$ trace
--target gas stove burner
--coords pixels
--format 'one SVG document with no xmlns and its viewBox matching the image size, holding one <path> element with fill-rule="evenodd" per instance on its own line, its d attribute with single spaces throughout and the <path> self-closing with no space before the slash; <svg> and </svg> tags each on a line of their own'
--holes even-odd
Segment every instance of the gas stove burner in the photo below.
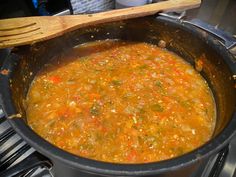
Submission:
<svg viewBox="0 0 236 177">
<path fill-rule="evenodd" d="M 28 159 L 32 159 L 34 155 L 36 157 L 38 153 L 24 141 L 21 138 L 11 127 L 7 121 L 2 109 L 0 107 L 0 176 L 3 177 L 9 177 L 9 174 L 13 172 L 15 170 L 14 175 L 18 176 L 27 177 L 34 177 L 38 176 L 51 177 L 50 173 L 48 169 L 44 167 L 39 167 L 31 169 L 20 174 L 17 172 L 20 172 L 20 162 L 21 162 Z"/>
</svg>

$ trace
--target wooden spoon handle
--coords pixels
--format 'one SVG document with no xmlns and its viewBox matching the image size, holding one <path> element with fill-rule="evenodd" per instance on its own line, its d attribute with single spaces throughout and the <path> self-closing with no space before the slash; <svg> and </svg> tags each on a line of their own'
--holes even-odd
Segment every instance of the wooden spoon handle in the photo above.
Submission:
<svg viewBox="0 0 236 177">
<path fill-rule="evenodd" d="M 134 18 L 146 16 L 155 14 L 161 11 L 165 11 L 182 10 L 191 9 L 200 6 L 201 2 L 201 0 L 167 0 L 169 1 L 164 1 L 156 3 L 146 5 L 142 6 L 132 7 L 128 8 L 109 11 L 94 14 L 86 15 L 63 16 L 57 17 L 60 18 L 62 22 L 63 21 L 66 26 L 65 27 L 65 31 L 72 30 L 81 27 L 93 24 L 96 24 L 121 20 Z"/>
<path fill-rule="evenodd" d="M 0 20 L 0 48 L 10 47 L 15 46 L 26 44 L 31 44 L 36 42 L 45 40 L 53 38 L 61 35 L 65 33 L 85 26 L 98 24 L 107 22 L 111 22 L 121 20 L 134 18 L 141 17 L 154 14 L 158 12 L 163 11 L 182 10 L 194 8 L 199 6 L 202 0 L 169 0 L 165 1 L 142 6 L 128 8 L 115 10 L 93 14 L 87 15 L 54 16 L 32 17 L 15 18 L 11 19 Z"/>
</svg>

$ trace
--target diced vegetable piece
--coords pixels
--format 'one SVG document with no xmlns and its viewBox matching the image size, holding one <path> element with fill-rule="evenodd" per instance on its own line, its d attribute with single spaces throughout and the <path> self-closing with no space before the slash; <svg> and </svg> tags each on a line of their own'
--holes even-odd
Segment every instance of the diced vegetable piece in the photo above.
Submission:
<svg viewBox="0 0 236 177">
<path fill-rule="evenodd" d="M 138 67 L 140 70 L 148 69 L 150 67 L 146 64 L 144 64 Z"/>
<path fill-rule="evenodd" d="M 101 95 L 97 93 L 91 93 L 90 95 L 89 93 L 89 98 L 92 100 L 96 99 L 95 100 L 102 98 L 101 97 Z"/>
<path fill-rule="evenodd" d="M 128 155 L 127 158 L 128 161 L 134 161 L 135 160 L 137 156 L 137 152 L 135 150 L 131 150 Z"/>
<path fill-rule="evenodd" d="M 203 68 L 203 63 L 202 59 L 199 59 L 195 60 L 195 69 L 199 72 L 201 72 Z"/>
<path fill-rule="evenodd" d="M 138 112 L 138 109 L 134 107 L 128 105 L 125 109 L 124 112 L 128 114 L 134 114 Z"/>
<path fill-rule="evenodd" d="M 95 103 L 94 103 L 90 109 L 90 111 L 91 115 L 95 116 L 99 116 L 100 114 L 100 108 L 99 104 Z"/>
<path fill-rule="evenodd" d="M 164 110 L 164 109 L 160 104 L 156 103 L 156 104 L 151 105 L 151 110 L 157 112 L 163 112 Z"/>
<path fill-rule="evenodd" d="M 48 80 L 55 84 L 57 84 L 61 82 L 61 78 L 58 76 L 52 76 L 48 78 Z"/>
<path fill-rule="evenodd" d="M 180 147 L 172 147 L 171 149 L 174 153 L 178 155 L 178 156 L 183 154 L 184 152 L 184 148 Z"/>
<path fill-rule="evenodd" d="M 166 42 L 164 40 L 160 40 L 158 43 L 158 46 L 162 48 L 165 48 L 166 46 Z"/>
<path fill-rule="evenodd" d="M 122 83 L 122 81 L 120 80 L 112 80 L 112 85 L 116 86 L 120 86 Z"/>
<path fill-rule="evenodd" d="M 156 81 L 155 84 L 155 86 L 162 88 L 162 83 L 160 81 Z"/>
</svg>

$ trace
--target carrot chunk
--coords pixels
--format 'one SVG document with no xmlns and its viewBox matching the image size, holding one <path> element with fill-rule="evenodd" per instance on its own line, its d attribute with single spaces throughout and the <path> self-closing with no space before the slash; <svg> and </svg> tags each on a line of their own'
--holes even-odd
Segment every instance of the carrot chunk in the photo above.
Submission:
<svg viewBox="0 0 236 177">
<path fill-rule="evenodd" d="M 52 76 L 48 78 L 48 80 L 55 84 L 57 84 L 61 82 L 62 81 L 60 77 L 58 76 Z"/>
</svg>

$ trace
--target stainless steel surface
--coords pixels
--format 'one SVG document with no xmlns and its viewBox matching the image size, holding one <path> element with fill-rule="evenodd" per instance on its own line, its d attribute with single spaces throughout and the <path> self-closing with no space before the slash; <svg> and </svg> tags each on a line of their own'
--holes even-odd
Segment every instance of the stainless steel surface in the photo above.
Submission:
<svg viewBox="0 0 236 177">
<path fill-rule="evenodd" d="M 10 126 L 8 122 L 6 121 L 5 121 L 1 124 L 0 125 L 0 134 L 1 134 L 6 131 L 6 130 L 10 128 Z M 2 118 L 1 116 L 0 119 Z M 0 110 L 2 110 L 1 108 Z"/>
<path fill-rule="evenodd" d="M 13 166 L 22 161 L 32 154 L 34 151 L 35 153 L 35 149 L 31 147 L 30 149 L 23 154 L 15 161 L 9 166 L 9 168 Z"/>
<path fill-rule="evenodd" d="M 3 111 L 0 107 L 0 117 L 1 119 L 4 115 Z"/>
<path fill-rule="evenodd" d="M 224 31 L 226 31 L 232 34 L 236 34 L 236 25 L 235 21 L 236 9 L 236 1 L 234 0 L 202 0 L 201 6 L 197 11 L 193 10 L 191 12 L 189 15 L 193 18 L 197 18 L 202 20 L 214 26 L 216 26 Z"/>
<path fill-rule="evenodd" d="M 69 9 L 67 9 L 65 10 L 60 12 L 53 15 L 53 16 L 57 16 L 70 15 L 71 14 Z"/>
<path fill-rule="evenodd" d="M 200 176 L 195 176 L 198 177 L 209 177 L 210 174 L 213 168 L 214 164 L 215 163 L 218 156 L 217 154 L 216 156 L 214 156 L 208 159 L 207 163 L 204 165 L 202 173 Z"/>
<path fill-rule="evenodd" d="M 42 167 L 38 167 L 40 168 L 35 168 L 26 173 L 23 177 L 53 177 L 52 173 L 46 168 Z"/>
<path fill-rule="evenodd" d="M 184 12 L 174 13 L 170 12 L 170 13 L 167 12 L 159 13 L 159 16 L 167 17 L 173 20 L 179 21 L 180 23 L 184 23 L 192 25 L 205 31 L 212 35 L 225 47 L 234 55 L 236 56 L 236 35 L 232 35 L 220 29 L 218 29 L 218 26 L 214 26 L 207 23 L 199 19 L 184 20 L 184 19 L 186 16 L 186 11 L 182 11 Z"/>
<path fill-rule="evenodd" d="M 171 19 L 175 20 L 179 20 L 183 19 L 184 16 L 185 18 L 186 12 L 187 11 L 182 11 L 184 12 L 176 13 L 167 13 L 169 12 L 165 13 L 167 12 L 158 13 L 158 15 L 165 17 L 171 18 Z"/>
<path fill-rule="evenodd" d="M 14 143 L 19 141 L 22 139 L 16 134 L 12 136 L 3 144 L 2 145 L 0 151 L 1 154 L 5 154 L 3 153 L 5 152 L 14 145 Z M 13 150 L 15 150 L 15 151 L 21 147 L 25 144 L 27 143 L 24 142 L 22 142 L 18 144 Z M 8 156 L 8 152 L 5 156 L 3 156 L 1 160 L 5 160 Z"/>
<path fill-rule="evenodd" d="M 7 169 L 15 165 L 23 160 L 32 154 L 35 150 L 27 145 L 18 134 L 16 134 L 14 130 L 11 127 L 4 116 L 4 114 L 2 109 L 0 106 L 0 169 Z"/>
<path fill-rule="evenodd" d="M 236 134 L 230 143 L 229 146 L 229 153 L 226 159 L 225 163 L 219 176 L 220 177 L 233 177 L 233 176 L 236 171 L 235 172 L 236 168 Z"/>
</svg>

